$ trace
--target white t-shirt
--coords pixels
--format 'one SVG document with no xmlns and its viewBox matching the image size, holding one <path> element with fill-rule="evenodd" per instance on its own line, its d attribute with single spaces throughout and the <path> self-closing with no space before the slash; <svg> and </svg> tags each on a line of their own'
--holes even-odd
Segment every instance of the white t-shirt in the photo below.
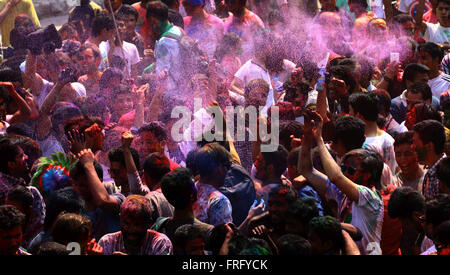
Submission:
<svg viewBox="0 0 450 275">
<path fill-rule="evenodd" d="M 444 74 L 446 73 L 442 73 L 437 77 L 429 80 L 428 83 L 432 91 L 433 96 L 437 98 L 438 99 L 440 99 L 440 95 L 445 91 L 449 89 L 450 89 L 450 75 Z"/>
<path fill-rule="evenodd" d="M 437 43 L 442 44 L 446 42 L 450 42 L 450 27 L 442 27 L 439 22 L 436 24 L 425 22 L 427 27 L 427 28 L 424 35 L 424 39 L 429 42 Z"/>
<path fill-rule="evenodd" d="M 395 140 L 387 133 L 383 131 L 382 135 L 373 137 L 368 137 L 367 136 L 362 148 L 374 150 L 378 152 L 382 157 L 384 162 L 388 165 L 391 170 L 392 174 L 395 174 L 396 169 L 397 165 L 395 158 L 394 146 L 393 145 Z"/>
<path fill-rule="evenodd" d="M 360 230 L 363 236 L 362 240 L 357 242 L 358 247 L 363 255 L 370 254 L 381 254 L 380 242 L 381 240 L 382 225 L 384 216 L 383 201 L 377 192 L 370 189 L 364 186 L 358 185 L 359 202 L 353 202 L 351 212 L 351 224 Z M 333 199 L 338 203 L 338 210 L 342 208 L 342 202 L 346 195 L 327 179 L 325 197 Z"/>
<path fill-rule="evenodd" d="M 266 81 L 269 85 L 269 92 L 267 97 L 266 104 L 261 112 L 266 115 L 269 107 L 275 104 L 275 101 L 273 93 L 273 89 L 269 73 L 268 71 L 255 63 L 251 59 L 245 63 L 241 67 L 235 74 L 234 76 L 244 82 L 244 88 L 252 79 L 262 79 Z"/>
<path fill-rule="evenodd" d="M 115 47 L 113 55 L 117 55 L 123 59 L 125 59 L 126 65 L 127 68 L 129 73 L 131 73 L 131 66 L 139 62 L 140 61 L 139 54 L 137 47 L 133 44 L 123 41 L 123 47 L 122 45 L 123 53 L 120 47 Z M 105 41 L 100 43 L 99 48 L 101 52 L 102 56 L 106 53 L 106 57 L 109 51 L 110 47 L 110 46 L 108 41 Z"/>
<path fill-rule="evenodd" d="M 274 97 L 273 88 L 272 84 L 271 77 L 268 71 L 250 60 L 249 60 L 236 72 L 234 76 L 244 82 L 244 88 L 252 79 L 263 79 L 268 83 L 270 88 L 266 102 L 266 104 L 262 110 L 262 114 L 267 115 L 268 108 L 276 103 L 276 99 Z M 283 83 L 289 78 L 291 71 L 295 68 L 296 64 L 288 60 L 283 60 L 283 70 L 276 78 Z"/>
</svg>

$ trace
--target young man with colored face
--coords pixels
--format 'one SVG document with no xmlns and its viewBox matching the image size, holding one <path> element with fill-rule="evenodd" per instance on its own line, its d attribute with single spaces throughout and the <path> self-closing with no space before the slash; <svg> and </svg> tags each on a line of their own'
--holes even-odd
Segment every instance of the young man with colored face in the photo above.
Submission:
<svg viewBox="0 0 450 275">
<path fill-rule="evenodd" d="M 0 208 L 0 255 L 9 255 L 7 256 L 16 255 L 31 255 L 19 247 L 21 246 L 23 233 L 22 232 L 22 226 L 25 220 L 25 215 L 21 213 L 18 209 L 13 206 L 7 205 L 1 205 Z"/>
<path fill-rule="evenodd" d="M 421 193 L 427 198 L 434 198 L 439 192 L 439 181 L 436 174 L 437 165 L 447 156 L 444 152 L 444 145 L 446 140 L 444 128 L 442 124 L 434 120 L 426 120 L 414 125 L 413 144 L 411 148 L 417 152 L 419 163 L 426 165 L 429 169 L 426 174 L 423 181 Z"/>
<path fill-rule="evenodd" d="M 378 97 L 375 93 L 369 92 L 371 93 L 359 93 L 353 94 L 349 97 L 350 109 L 350 115 L 360 119 L 365 123 L 365 133 L 366 139 L 363 148 L 375 150 L 383 157 L 384 162 L 388 165 L 393 175 L 395 173 L 397 165 L 395 159 L 394 148 L 393 146 L 394 140 L 391 136 L 381 129 L 378 126 L 376 122 L 378 118 Z"/>
<path fill-rule="evenodd" d="M 416 27 L 421 33 L 426 41 L 439 44 L 449 44 L 450 40 L 450 34 L 449 36 L 450 26 L 449 14 L 450 10 L 450 0 L 437 0 L 437 4 L 435 9 L 438 20 L 436 24 L 425 22 L 422 21 L 422 17 L 419 13 L 419 18 L 417 18 Z M 426 0 L 420 0 L 420 5 L 424 5 Z"/>
<path fill-rule="evenodd" d="M 149 200 L 142 196 L 136 195 L 130 195 L 124 202 L 121 207 L 120 214 L 120 231 L 103 236 L 98 243 L 103 249 L 103 255 L 169 255 L 173 254 L 173 249 L 172 244 L 168 237 L 165 235 L 149 229 L 153 223 L 152 216 L 153 209 Z"/>
<path fill-rule="evenodd" d="M 322 138 L 322 128 L 323 122 L 321 117 L 314 111 L 305 121 L 304 135 L 301 154 L 302 159 L 300 172 L 304 175 L 310 184 L 321 194 L 325 194 L 327 198 L 333 198 L 338 204 L 338 215 L 340 222 L 345 222 L 350 223 L 361 231 L 363 236 L 362 240 L 357 243 L 362 254 L 368 254 L 373 248 L 368 244 L 372 242 L 376 250 L 370 253 L 381 254 L 381 250 L 380 246 L 383 218 L 383 200 L 380 193 L 381 187 L 381 176 L 383 168 L 383 161 L 380 155 L 376 152 L 365 149 L 356 149 L 349 152 L 344 155 L 341 161 L 341 167 L 336 163 L 330 154 Z M 326 175 L 325 175 L 313 168 L 310 160 L 311 156 L 310 152 L 312 139 L 315 138 L 319 149 L 319 153 Z"/>
<path fill-rule="evenodd" d="M 139 13 L 136 9 L 129 5 L 124 4 L 118 11 L 116 19 L 118 28 L 122 38 L 125 41 L 135 45 L 138 50 L 140 58 L 144 56 L 145 43 L 142 37 L 136 30 L 137 22 L 139 17 Z"/>
<path fill-rule="evenodd" d="M 147 6 L 147 10 L 146 19 L 156 40 L 154 51 L 156 59 L 155 66 L 155 72 L 159 75 L 162 71 L 167 70 L 169 77 L 169 82 L 167 87 L 169 91 L 174 90 L 182 87 L 177 87 L 178 83 L 182 76 L 180 70 L 181 58 L 179 53 L 180 49 L 179 40 L 185 35 L 183 30 L 180 28 L 171 24 L 168 19 L 168 15 L 169 9 L 167 5 L 158 1 L 152 1 Z"/>
<path fill-rule="evenodd" d="M 82 71 L 83 75 L 79 77 L 78 82 L 84 85 L 86 89 L 87 97 L 94 96 L 99 93 L 99 83 L 102 73 L 99 69 L 101 58 L 100 50 L 94 45 L 86 44 L 81 47 L 77 58 L 81 66 Z"/>
<path fill-rule="evenodd" d="M 436 98 L 440 98 L 440 95 L 446 90 L 450 89 L 450 76 L 446 74 L 441 71 L 441 66 L 442 60 L 444 56 L 444 52 L 438 45 L 434 43 L 429 42 L 424 44 L 419 45 L 418 52 L 418 63 L 422 64 L 428 67 L 430 70 L 428 73 L 429 78 L 428 83 L 431 88 L 433 94 Z"/>
<path fill-rule="evenodd" d="M 416 152 L 412 151 L 411 149 L 414 132 L 410 131 L 409 132 L 399 133 L 395 138 L 394 148 L 396 160 L 400 169 L 400 171 L 396 174 L 397 186 L 408 186 L 421 193 L 422 187 L 422 182 L 425 175 L 425 171 L 419 163 Z"/>
</svg>

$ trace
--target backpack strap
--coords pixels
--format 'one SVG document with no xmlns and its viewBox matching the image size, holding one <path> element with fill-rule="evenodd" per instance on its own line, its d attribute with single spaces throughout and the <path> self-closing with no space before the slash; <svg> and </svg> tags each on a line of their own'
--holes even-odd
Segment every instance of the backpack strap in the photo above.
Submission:
<svg viewBox="0 0 450 275">
<path fill-rule="evenodd" d="M 156 220 L 156 221 L 153 225 L 153 230 L 156 230 L 154 231 L 161 232 L 159 231 L 163 226 L 170 218 L 171 217 L 161 217 Z"/>
</svg>

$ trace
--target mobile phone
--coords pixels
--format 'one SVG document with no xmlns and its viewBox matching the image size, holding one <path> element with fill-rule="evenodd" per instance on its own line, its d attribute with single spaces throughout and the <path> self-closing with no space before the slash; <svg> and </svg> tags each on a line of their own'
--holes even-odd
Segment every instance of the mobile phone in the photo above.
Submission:
<svg viewBox="0 0 450 275">
<path fill-rule="evenodd" d="M 395 52 L 391 52 L 390 55 L 390 60 L 391 64 L 393 62 L 399 62 L 399 53 Z"/>
</svg>

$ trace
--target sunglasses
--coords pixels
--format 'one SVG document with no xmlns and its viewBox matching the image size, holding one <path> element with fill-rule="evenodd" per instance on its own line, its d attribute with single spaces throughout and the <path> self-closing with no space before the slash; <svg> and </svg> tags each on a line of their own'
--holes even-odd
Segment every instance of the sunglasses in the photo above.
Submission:
<svg viewBox="0 0 450 275">
<path fill-rule="evenodd" d="M 352 167 L 344 165 L 341 165 L 340 167 L 342 172 L 344 173 L 348 173 L 350 175 L 354 175 L 356 173 L 356 169 Z"/>
</svg>

